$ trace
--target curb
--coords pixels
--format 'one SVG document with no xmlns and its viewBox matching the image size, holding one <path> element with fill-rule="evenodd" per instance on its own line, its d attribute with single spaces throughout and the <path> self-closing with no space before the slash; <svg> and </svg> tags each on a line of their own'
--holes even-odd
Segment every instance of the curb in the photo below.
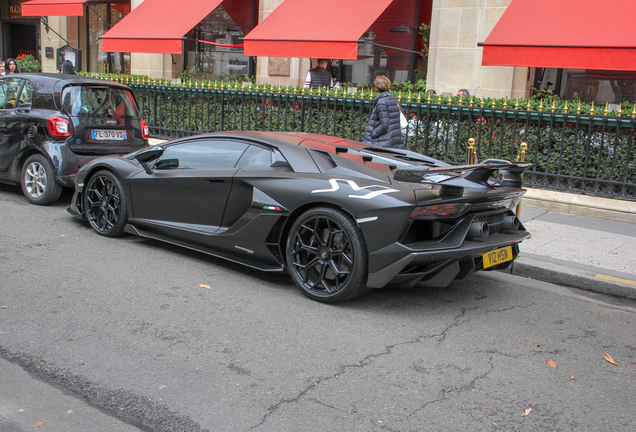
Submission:
<svg viewBox="0 0 636 432">
<path fill-rule="evenodd" d="M 514 262 L 511 268 L 503 271 L 515 275 L 580 289 L 593 292 L 610 295 L 633 300 L 636 300 L 636 281 L 621 278 L 608 275 L 599 274 L 596 269 L 588 267 L 587 269 L 573 267 L 572 265 L 565 265 L 557 262 L 532 258 L 520 255 Z"/>
<path fill-rule="evenodd" d="M 636 202 L 612 198 L 606 198 L 540 189 L 526 188 L 527 192 L 523 197 L 521 203 L 522 212 L 524 206 L 569 214 L 575 214 L 583 216 L 606 219 L 629 223 L 636 223 Z"/>
</svg>

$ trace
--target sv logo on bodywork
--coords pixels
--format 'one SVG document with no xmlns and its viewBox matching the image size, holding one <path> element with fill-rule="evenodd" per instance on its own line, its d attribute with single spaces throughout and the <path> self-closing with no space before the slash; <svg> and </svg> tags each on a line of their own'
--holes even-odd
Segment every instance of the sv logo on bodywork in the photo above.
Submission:
<svg viewBox="0 0 636 432">
<path fill-rule="evenodd" d="M 313 190 L 312 193 L 320 193 L 333 192 L 338 191 L 340 187 L 339 183 L 343 183 L 347 184 L 355 191 L 368 190 L 375 189 L 364 195 L 353 195 L 355 194 L 348 195 L 349 198 L 366 199 L 371 199 L 380 195 L 395 192 L 399 192 L 398 190 L 379 185 L 372 185 L 360 187 L 355 181 L 342 179 L 330 179 L 329 181 L 332 187 L 331 189 Z"/>
</svg>

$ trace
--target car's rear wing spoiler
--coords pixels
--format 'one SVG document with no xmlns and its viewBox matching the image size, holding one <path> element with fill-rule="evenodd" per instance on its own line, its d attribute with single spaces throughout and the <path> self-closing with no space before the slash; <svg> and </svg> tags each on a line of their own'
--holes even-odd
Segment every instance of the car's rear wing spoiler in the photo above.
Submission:
<svg viewBox="0 0 636 432">
<path fill-rule="evenodd" d="M 503 177 L 499 185 L 503 187 L 507 187 L 522 188 L 522 175 L 525 168 L 533 164 L 529 162 L 514 162 L 496 159 L 489 159 L 479 164 L 469 165 L 458 165 L 438 167 L 432 166 L 417 166 L 400 168 L 395 171 L 393 175 L 394 180 L 399 181 L 417 183 L 421 183 L 427 176 L 436 174 L 449 173 L 458 173 L 458 177 L 477 183 L 486 184 L 495 171 L 498 171 Z"/>
</svg>

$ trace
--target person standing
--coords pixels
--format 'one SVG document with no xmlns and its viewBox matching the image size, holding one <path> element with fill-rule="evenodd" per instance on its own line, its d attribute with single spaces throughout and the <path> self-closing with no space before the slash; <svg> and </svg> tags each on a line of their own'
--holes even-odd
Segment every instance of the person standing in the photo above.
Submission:
<svg viewBox="0 0 636 432">
<path fill-rule="evenodd" d="M 333 89 L 333 79 L 330 72 L 326 69 L 328 65 L 328 59 L 318 59 L 317 66 L 314 68 L 308 71 L 305 83 L 303 88 L 312 88 L 329 87 L 329 89 Z"/>
<path fill-rule="evenodd" d="M 14 59 L 12 58 L 8 58 L 5 62 L 4 68 L 5 70 L 5 75 L 13 74 L 18 73 L 20 72 Z"/>
<path fill-rule="evenodd" d="M 62 73 L 65 74 L 76 75 L 75 70 L 73 64 L 70 60 L 64 60 L 62 64 Z"/>
<path fill-rule="evenodd" d="M 374 86 L 380 95 L 373 99 L 373 109 L 362 142 L 392 148 L 404 149 L 404 141 L 401 129 L 400 119 L 401 111 L 398 100 L 390 93 L 391 82 L 389 78 L 383 75 L 378 75 L 374 81 Z"/>
</svg>

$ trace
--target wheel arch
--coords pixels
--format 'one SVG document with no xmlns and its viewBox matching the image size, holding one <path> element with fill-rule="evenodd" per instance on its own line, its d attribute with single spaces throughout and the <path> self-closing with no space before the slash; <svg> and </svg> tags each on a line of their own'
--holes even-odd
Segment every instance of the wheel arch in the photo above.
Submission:
<svg viewBox="0 0 636 432">
<path fill-rule="evenodd" d="M 280 235 L 279 243 L 279 247 L 283 257 L 285 257 L 287 245 L 287 238 L 294 223 L 301 215 L 312 208 L 325 207 L 342 211 L 352 218 L 356 226 L 360 227 L 353 214 L 345 208 L 329 202 L 312 202 L 300 206 L 290 213 L 286 220 Z"/>
</svg>

